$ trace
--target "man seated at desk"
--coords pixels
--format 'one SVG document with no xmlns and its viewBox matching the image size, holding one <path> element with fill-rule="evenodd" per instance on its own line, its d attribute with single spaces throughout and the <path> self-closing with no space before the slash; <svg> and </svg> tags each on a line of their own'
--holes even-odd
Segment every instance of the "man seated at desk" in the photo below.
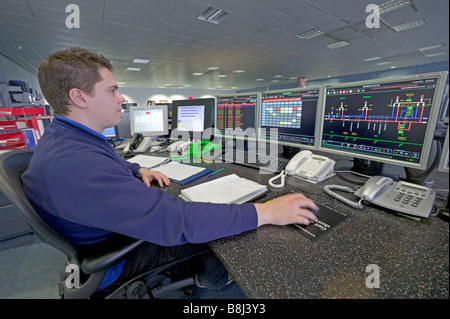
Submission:
<svg viewBox="0 0 450 319">
<path fill-rule="evenodd" d="M 149 186 L 155 180 L 161 188 L 170 184 L 166 176 L 158 172 L 142 168 L 119 157 L 101 133 L 106 128 L 118 125 L 121 119 L 121 104 L 125 100 L 118 91 L 118 86 L 113 76 L 111 63 L 102 56 L 80 48 L 72 48 L 53 53 L 40 66 L 38 76 L 43 94 L 54 110 L 55 118 L 36 147 L 28 169 L 22 176 L 25 193 L 40 215 L 56 230 L 79 246 L 101 242 L 113 233 L 118 233 L 147 241 L 136 252 L 128 256 L 124 262 L 109 269 L 97 295 L 105 296 L 130 278 L 149 269 L 180 259 L 209 251 L 204 243 L 223 237 L 239 234 L 265 224 L 283 225 L 292 223 L 307 224 L 317 218 L 308 209 L 317 209 L 316 205 L 302 194 L 290 194 L 265 204 L 228 205 L 184 202 L 168 195 L 162 189 Z M 196 284 L 210 288 L 219 288 L 227 282 L 228 276 L 222 265 L 217 261 L 213 267 L 199 273 Z"/>
</svg>

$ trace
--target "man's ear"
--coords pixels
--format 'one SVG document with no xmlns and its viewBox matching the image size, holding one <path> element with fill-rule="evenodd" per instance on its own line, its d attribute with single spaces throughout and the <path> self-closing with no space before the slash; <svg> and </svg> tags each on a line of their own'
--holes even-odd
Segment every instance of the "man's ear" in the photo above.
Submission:
<svg viewBox="0 0 450 319">
<path fill-rule="evenodd" d="M 87 106 L 87 105 L 84 92 L 77 88 L 72 88 L 69 92 L 69 97 L 73 104 L 81 108 L 86 108 Z"/>
</svg>

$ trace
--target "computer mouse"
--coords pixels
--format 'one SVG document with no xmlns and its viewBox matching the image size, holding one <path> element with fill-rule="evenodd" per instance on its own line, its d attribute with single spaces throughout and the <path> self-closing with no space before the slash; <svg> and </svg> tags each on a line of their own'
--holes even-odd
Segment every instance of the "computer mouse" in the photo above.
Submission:
<svg viewBox="0 0 450 319">
<path fill-rule="evenodd" d="M 317 210 L 309 209 L 310 212 L 314 214 L 318 219 L 320 215 L 320 214 L 319 210 Z"/>
</svg>

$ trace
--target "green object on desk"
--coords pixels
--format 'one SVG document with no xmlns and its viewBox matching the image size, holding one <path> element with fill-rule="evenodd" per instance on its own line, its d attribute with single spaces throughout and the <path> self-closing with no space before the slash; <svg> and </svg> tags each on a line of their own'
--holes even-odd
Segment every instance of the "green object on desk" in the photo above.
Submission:
<svg viewBox="0 0 450 319">
<path fill-rule="evenodd" d="M 170 156 L 169 158 L 172 160 L 181 160 L 193 158 L 201 158 L 206 154 L 210 152 L 219 148 L 220 148 L 220 144 L 212 143 L 208 140 L 203 140 L 195 143 L 190 146 L 188 151 L 185 154 L 177 156 Z"/>
<path fill-rule="evenodd" d="M 210 177 L 224 170 L 224 168 L 222 168 L 208 175 L 208 177 Z"/>
</svg>

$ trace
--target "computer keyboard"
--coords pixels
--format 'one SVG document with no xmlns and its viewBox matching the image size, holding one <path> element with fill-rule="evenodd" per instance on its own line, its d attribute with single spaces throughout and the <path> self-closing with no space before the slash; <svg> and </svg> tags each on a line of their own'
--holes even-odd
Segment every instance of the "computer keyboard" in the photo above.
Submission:
<svg viewBox="0 0 450 319">
<path fill-rule="evenodd" d="M 232 162 L 236 164 L 254 168 L 266 170 L 274 173 L 278 173 L 282 171 L 287 164 L 289 160 L 274 156 L 258 153 L 253 151 L 235 150 L 226 150 L 222 155 L 222 159 L 226 162 Z"/>
</svg>

